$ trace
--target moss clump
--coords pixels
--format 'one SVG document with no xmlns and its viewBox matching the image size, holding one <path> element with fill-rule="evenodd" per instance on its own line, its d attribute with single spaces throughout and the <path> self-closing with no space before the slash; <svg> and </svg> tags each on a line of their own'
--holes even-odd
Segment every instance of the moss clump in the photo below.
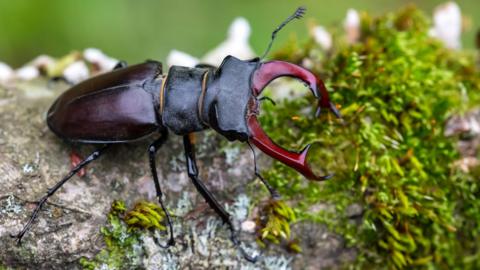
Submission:
<svg viewBox="0 0 480 270">
<path fill-rule="evenodd" d="M 163 221 L 163 212 L 158 205 L 148 202 L 143 201 L 136 204 L 131 211 L 126 212 L 126 207 L 124 202 L 120 201 L 114 201 L 108 217 L 108 225 L 100 230 L 104 237 L 106 248 L 99 253 L 91 260 L 84 258 L 80 259 L 80 263 L 84 269 L 97 269 L 104 266 L 110 269 L 134 269 L 141 268 L 141 259 L 143 251 L 140 241 L 141 233 L 140 229 L 154 229 L 165 230 L 164 226 L 159 223 Z"/>
<path fill-rule="evenodd" d="M 480 187 L 472 176 L 459 171 L 451 165 L 458 157 L 452 140 L 443 137 L 444 121 L 453 113 L 462 113 L 480 100 L 480 74 L 475 63 L 475 56 L 468 52 L 447 50 L 437 41 L 428 36 L 429 22 L 421 12 L 411 6 L 403 10 L 377 18 L 362 14 L 361 40 L 353 45 L 348 45 L 338 37 L 334 51 L 326 55 L 312 42 L 303 47 L 291 45 L 278 55 L 289 61 L 307 58 L 315 65 L 314 71 L 324 78 L 328 78 L 327 87 L 335 91 L 331 95 L 332 100 L 342 108 L 343 123 L 327 115 L 315 120 L 312 112 L 304 113 L 314 100 L 298 99 L 284 102 L 274 106 L 264 102 L 262 124 L 270 133 L 277 142 L 293 149 L 300 149 L 306 142 L 316 142 L 317 149 L 309 157 L 316 167 L 326 172 L 335 172 L 335 177 L 324 184 L 307 182 L 294 171 L 277 162 L 265 176 L 288 199 L 300 199 L 295 210 L 299 217 L 329 224 L 331 229 L 343 235 L 349 244 L 358 248 L 359 255 L 355 266 L 359 268 L 400 268 L 431 267 L 448 269 L 480 268 Z M 347 208 L 357 203 L 363 207 L 361 223 L 353 221 Z M 321 203 L 334 206 L 331 210 L 311 211 L 311 206 Z"/>
<path fill-rule="evenodd" d="M 129 225 L 130 228 L 155 229 L 162 230 L 166 230 L 166 227 L 161 224 L 164 220 L 164 215 L 163 211 L 161 207 L 153 203 L 145 201 L 141 201 L 136 204 L 133 209 L 126 214 L 124 218 L 125 222 Z"/>
<path fill-rule="evenodd" d="M 261 207 L 260 216 L 256 219 L 257 235 L 257 243 L 262 247 L 266 247 L 267 243 L 279 244 L 282 242 L 286 242 L 286 247 L 290 250 L 297 253 L 302 251 L 297 243 L 293 240 L 291 240 L 291 234 L 290 223 L 295 222 L 296 218 L 295 214 L 291 208 L 283 200 L 270 199 Z"/>
</svg>

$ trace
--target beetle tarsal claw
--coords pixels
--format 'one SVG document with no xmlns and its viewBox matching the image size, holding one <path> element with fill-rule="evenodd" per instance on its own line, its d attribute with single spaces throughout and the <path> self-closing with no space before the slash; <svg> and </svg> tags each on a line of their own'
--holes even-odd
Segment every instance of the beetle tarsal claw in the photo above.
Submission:
<svg viewBox="0 0 480 270">
<path fill-rule="evenodd" d="M 252 255 L 248 254 L 246 250 L 241 246 L 240 242 L 237 237 L 237 232 L 231 228 L 231 240 L 233 243 L 239 250 L 242 254 L 245 259 L 250 262 L 255 263 L 258 259 L 260 255 Z"/>
</svg>

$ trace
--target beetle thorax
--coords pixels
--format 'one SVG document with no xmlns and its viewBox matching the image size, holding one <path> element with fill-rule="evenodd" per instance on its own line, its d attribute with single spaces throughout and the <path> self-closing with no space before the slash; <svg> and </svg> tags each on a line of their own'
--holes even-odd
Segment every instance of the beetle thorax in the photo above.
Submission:
<svg viewBox="0 0 480 270">
<path fill-rule="evenodd" d="M 210 68 L 190 68 L 175 66 L 171 67 L 162 89 L 161 113 L 163 125 L 179 135 L 183 135 L 211 127 L 230 140 L 247 141 L 249 133 L 246 118 L 249 108 L 248 103 L 253 97 L 250 83 L 251 75 L 257 67 L 257 61 L 243 61 L 228 55 L 218 69 Z"/>
<path fill-rule="evenodd" d="M 207 69 L 191 68 L 176 66 L 172 66 L 169 71 L 161 90 L 161 108 L 162 124 L 178 135 L 183 135 L 202 130 L 208 127 L 200 119 L 198 105 L 202 91 L 202 81 L 207 71 Z"/>
</svg>

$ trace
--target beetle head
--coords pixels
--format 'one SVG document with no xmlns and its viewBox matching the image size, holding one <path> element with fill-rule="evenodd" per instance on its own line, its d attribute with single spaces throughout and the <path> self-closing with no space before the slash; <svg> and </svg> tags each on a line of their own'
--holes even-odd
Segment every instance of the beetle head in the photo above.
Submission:
<svg viewBox="0 0 480 270">
<path fill-rule="evenodd" d="M 311 72 L 297 65 L 281 61 L 270 61 L 272 62 L 260 63 L 258 68 L 253 73 L 251 79 L 251 90 L 254 97 L 249 104 L 249 112 L 247 115 L 247 123 L 249 130 L 249 140 L 265 153 L 275 159 L 293 168 L 302 174 L 307 178 L 313 180 L 323 180 L 329 178 L 329 176 L 316 176 L 307 162 L 307 156 L 310 145 L 308 145 L 299 153 L 289 151 L 275 144 L 268 136 L 261 127 L 257 119 L 258 109 L 258 101 L 257 97 L 261 94 L 263 90 L 270 82 L 279 77 L 291 77 L 300 80 L 306 84 L 318 101 L 318 107 L 316 113 L 318 117 L 322 108 L 330 109 L 337 117 L 340 117 L 340 113 L 333 104 L 329 101 L 328 93 L 322 81 Z"/>
<path fill-rule="evenodd" d="M 247 61 L 243 61 L 231 56 L 226 57 L 220 67 L 216 70 L 205 99 L 205 103 L 209 104 L 203 112 L 203 118 L 208 119 L 209 125 L 230 140 L 238 140 L 243 141 L 247 140 L 255 145 L 266 154 L 295 169 L 309 179 L 314 180 L 324 180 L 330 176 L 319 176 L 314 174 L 307 161 L 307 156 L 310 145 L 308 145 L 299 153 L 289 151 L 279 146 L 272 141 L 263 130 L 257 118 L 258 112 L 258 97 L 269 83 L 279 77 L 291 77 L 300 80 L 306 84 L 318 101 L 317 116 L 319 115 L 322 108 L 330 109 L 338 118 L 340 114 L 334 105 L 330 102 L 326 88 L 322 81 L 310 71 L 292 63 L 280 61 L 262 62 L 270 49 L 277 33 L 290 21 L 301 18 L 305 12 L 305 8 L 299 7 L 294 13 L 285 20 L 273 31 L 270 43 L 262 57 Z"/>
</svg>

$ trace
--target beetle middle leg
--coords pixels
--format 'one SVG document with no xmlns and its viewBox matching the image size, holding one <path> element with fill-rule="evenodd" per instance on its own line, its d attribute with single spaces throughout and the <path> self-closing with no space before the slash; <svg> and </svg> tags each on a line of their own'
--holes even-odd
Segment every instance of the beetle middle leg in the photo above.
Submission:
<svg viewBox="0 0 480 270">
<path fill-rule="evenodd" d="M 220 204 L 211 192 L 207 188 L 204 184 L 198 177 L 198 169 L 196 163 L 194 141 L 194 134 L 190 132 L 190 134 L 183 136 L 184 147 L 185 149 L 186 163 L 189 177 L 194 185 L 198 191 L 204 198 L 212 209 L 219 215 L 223 222 L 227 224 L 228 227 L 232 234 L 231 239 L 235 246 L 239 248 L 246 260 L 252 262 L 256 262 L 257 256 L 253 257 L 249 255 L 240 247 L 240 243 L 237 237 L 237 234 L 234 227 L 229 214 Z"/>
<path fill-rule="evenodd" d="M 170 238 L 166 246 L 161 246 L 166 248 L 175 244 L 173 234 L 173 230 L 170 216 L 164 204 L 162 197 L 163 196 L 159 182 L 157 172 L 156 170 L 155 155 L 157 151 L 166 141 L 168 137 L 168 132 L 165 128 L 161 132 L 161 137 L 156 140 L 150 145 L 148 149 L 149 155 L 149 160 L 151 171 L 155 186 L 158 200 L 166 216 L 168 225 L 170 230 Z"/>
<path fill-rule="evenodd" d="M 46 203 L 47 199 L 51 196 L 61 187 L 73 176 L 88 164 L 96 159 L 101 156 L 104 151 L 109 146 L 108 144 L 95 151 L 88 156 L 72 169 L 70 171 L 62 180 L 57 183 L 51 188 L 48 189 L 47 194 L 40 199 L 37 203 L 37 205 L 33 212 L 33 213 L 21 232 L 16 235 L 10 235 L 13 237 L 17 238 L 17 243 L 20 244 L 22 239 L 25 234 L 31 227 L 33 222 L 36 218 L 42 206 Z"/>
</svg>

